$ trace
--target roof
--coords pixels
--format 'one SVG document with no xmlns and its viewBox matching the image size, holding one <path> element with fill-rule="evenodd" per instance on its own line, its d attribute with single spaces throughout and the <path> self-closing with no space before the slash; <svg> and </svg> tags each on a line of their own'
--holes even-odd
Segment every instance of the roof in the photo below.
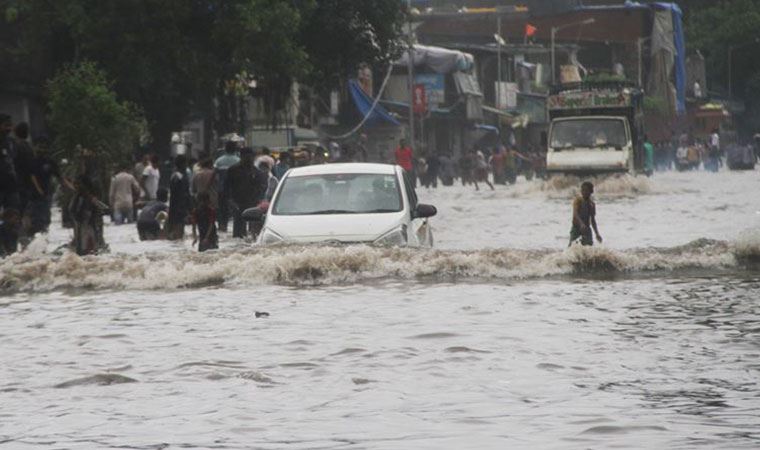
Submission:
<svg viewBox="0 0 760 450">
<path fill-rule="evenodd" d="M 318 175 L 333 174 L 354 174 L 358 173 L 363 174 L 380 174 L 391 175 L 395 174 L 396 166 L 389 164 L 365 163 L 335 163 L 331 164 L 315 165 L 295 168 L 290 170 L 289 177 Z"/>
</svg>

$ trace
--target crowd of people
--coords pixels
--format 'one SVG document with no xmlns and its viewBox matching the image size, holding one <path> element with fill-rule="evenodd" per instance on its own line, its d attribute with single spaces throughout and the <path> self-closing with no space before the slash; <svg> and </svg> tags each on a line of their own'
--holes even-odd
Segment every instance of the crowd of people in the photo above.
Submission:
<svg viewBox="0 0 760 450">
<path fill-rule="evenodd" d="M 653 150 L 653 169 L 657 171 L 667 171 L 671 170 L 684 171 L 703 170 L 713 172 L 719 171 L 727 163 L 729 169 L 753 168 L 760 156 L 760 146 L 758 142 L 750 143 L 733 142 L 729 143 L 722 142 L 719 131 L 717 129 L 704 139 L 697 138 L 689 133 L 684 133 L 670 140 L 658 141 L 652 144 Z"/>
<path fill-rule="evenodd" d="M 26 245 L 34 234 L 46 232 L 51 222 L 51 211 L 54 189 L 53 179 L 57 179 L 62 186 L 74 192 L 75 188 L 69 180 L 62 176 L 62 172 L 54 158 L 50 154 L 50 142 L 46 137 L 42 136 L 35 140 L 34 145 L 30 144 L 29 125 L 23 122 L 14 125 L 10 116 L 6 114 L 0 114 L 0 257 L 15 252 L 20 245 Z"/>
<path fill-rule="evenodd" d="M 485 148 L 473 148 L 466 151 L 458 158 L 454 158 L 450 153 L 440 153 L 430 152 L 415 159 L 411 148 L 407 144 L 406 140 L 401 139 L 394 153 L 394 162 L 406 170 L 410 174 L 415 186 L 418 180 L 419 184 L 427 188 L 437 188 L 439 180 L 443 186 L 452 186 L 456 179 L 460 180 L 463 186 L 473 185 L 476 190 L 480 190 L 479 183 L 483 183 L 493 190 L 495 184 L 516 184 L 518 174 L 522 173 L 529 179 L 535 176 L 545 176 L 545 155 L 535 152 L 524 153 L 518 152 L 512 145 L 499 145 L 491 149 Z"/>
<path fill-rule="evenodd" d="M 146 156 L 136 164 L 131 174 L 124 168 L 111 179 L 111 186 L 113 223 L 118 224 L 135 220 L 140 240 L 166 239 L 171 240 L 184 240 L 187 225 L 192 227 L 193 244 L 201 251 L 218 248 L 219 232 L 227 232 L 231 220 L 233 238 L 245 238 L 251 235 L 251 225 L 243 219 L 242 214 L 246 209 L 257 207 L 265 209 L 272 197 L 279 181 L 292 164 L 292 152 L 282 152 L 276 161 L 266 147 L 257 152 L 249 147 L 240 147 L 235 141 L 227 141 L 222 154 L 215 158 L 210 155 L 203 155 L 197 160 L 190 160 L 184 155 L 175 156 L 168 183 L 163 183 L 156 156 Z M 120 210 L 130 215 L 125 216 Z"/>
<path fill-rule="evenodd" d="M 47 232 L 51 222 L 51 211 L 56 201 L 61 209 L 63 226 L 73 228 L 73 238 L 69 246 L 80 255 L 94 254 L 108 249 L 104 236 L 104 216 L 110 215 L 113 225 L 134 224 L 140 240 L 168 239 L 183 240 L 187 226 L 191 226 L 192 233 L 200 251 L 216 248 L 218 244 L 218 231 L 226 231 L 231 220 L 233 238 L 243 238 L 251 235 L 250 225 L 240 217 L 246 209 L 259 206 L 265 209 L 281 177 L 294 165 L 292 152 L 282 152 L 275 161 L 266 148 L 254 153 L 254 149 L 229 141 L 220 156 L 203 155 L 197 160 L 190 160 L 184 155 L 176 155 L 168 172 L 157 155 L 146 154 L 135 163 L 126 161 L 115 167 L 114 173 L 104 173 L 109 165 L 87 148 L 78 148 L 74 162 L 61 161 L 63 168 L 50 153 L 50 141 L 42 135 L 30 143 L 28 126 L 25 122 L 14 125 L 10 116 L 0 113 L 0 257 L 7 256 L 27 246 L 36 234 Z"/>
<path fill-rule="evenodd" d="M 179 154 L 168 165 L 155 154 L 144 154 L 136 162 L 124 162 L 111 173 L 103 174 L 105 164 L 90 149 L 80 148 L 76 162 L 56 161 L 51 152 L 50 140 L 41 135 L 31 143 L 27 123 L 13 124 L 10 116 L 0 113 L 0 256 L 7 256 L 28 244 L 37 233 L 46 233 L 51 223 L 51 211 L 56 198 L 61 209 L 63 225 L 73 228 L 71 248 L 81 255 L 97 253 L 108 248 L 103 235 L 103 216 L 109 214 L 114 225 L 134 224 L 140 240 L 183 240 L 188 226 L 200 251 L 218 248 L 219 232 L 226 233 L 232 221 L 232 238 L 256 237 L 255 225 L 243 220 L 242 213 L 247 209 L 256 207 L 266 210 L 280 180 L 291 167 L 324 163 L 368 161 L 367 137 L 362 134 L 354 145 L 329 143 L 326 148 L 292 149 L 272 154 L 266 147 L 257 151 L 230 140 L 217 155 L 203 154 L 196 160 Z M 451 186 L 458 180 L 464 186 L 472 185 L 478 191 L 482 183 L 493 190 L 495 184 L 514 184 L 519 173 L 529 178 L 545 174 L 545 155 L 536 151 L 519 152 L 511 144 L 499 144 L 492 148 L 472 148 L 455 158 L 449 152 L 416 154 L 402 138 L 398 146 L 384 161 L 399 165 L 407 172 L 413 185 L 426 187 Z M 644 137 L 644 168 L 647 175 L 659 170 L 719 170 L 724 154 L 717 129 L 705 142 L 682 135 L 673 142 L 651 142 Z M 111 179 L 107 190 L 101 188 Z"/>
</svg>

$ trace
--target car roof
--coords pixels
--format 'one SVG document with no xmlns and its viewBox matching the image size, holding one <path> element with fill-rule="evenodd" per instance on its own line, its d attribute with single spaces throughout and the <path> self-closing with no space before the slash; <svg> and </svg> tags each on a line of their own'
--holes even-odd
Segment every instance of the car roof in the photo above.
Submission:
<svg viewBox="0 0 760 450">
<path fill-rule="evenodd" d="M 363 174 L 377 174 L 394 175 L 396 172 L 396 166 L 389 164 L 367 163 L 330 163 L 332 164 L 313 165 L 294 168 L 289 171 L 289 177 L 331 174 L 351 173 L 354 174 L 358 173 Z"/>
</svg>

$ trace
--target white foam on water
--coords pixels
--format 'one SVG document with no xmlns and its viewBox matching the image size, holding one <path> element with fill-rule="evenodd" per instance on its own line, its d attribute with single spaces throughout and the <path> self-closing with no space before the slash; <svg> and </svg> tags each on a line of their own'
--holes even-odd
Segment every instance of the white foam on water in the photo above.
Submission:
<svg viewBox="0 0 760 450">
<path fill-rule="evenodd" d="M 733 252 L 740 259 L 752 261 L 760 261 L 760 229 L 748 229 L 741 233 L 733 243 Z"/>
<path fill-rule="evenodd" d="M 751 246 L 742 240 L 732 244 L 722 241 L 700 240 L 681 247 L 615 250 L 601 246 L 595 247 L 574 246 L 564 250 L 534 250 L 494 249 L 470 251 L 381 248 L 366 246 L 289 246 L 227 250 L 204 253 L 181 252 L 140 256 L 116 254 L 81 257 L 69 252 L 61 256 L 19 254 L 0 262 L 0 288 L 10 291 L 46 291 L 65 288 L 86 289 L 175 289 L 214 285 L 248 287 L 263 283 L 300 286 L 354 283 L 378 279 L 423 280 L 510 280 L 581 274 L 665 272 L 686 269 L 717 269 L 738 267 L 737 256 L 760 254 L 760 239 L 754 239 Z"/>
<path fill-rule="evenodd" d="M 513 186 L 508 196 L 514 198 L 528 197 L 539 195 L 554 199 L 564 199 L 571 198 L 579 193 L 580 184 L 587 180 L 594 183 L 596 196 L 600 198 L 610 198 L 633 197 L 644 195 L 660 193 L 646 176 L 634 176 L 627 174 L 619 174 L 584 178 L 571 175 L 554 175 L 545 180 L 538 179 L 525 183 L 519 183 Z"/>
</svg>

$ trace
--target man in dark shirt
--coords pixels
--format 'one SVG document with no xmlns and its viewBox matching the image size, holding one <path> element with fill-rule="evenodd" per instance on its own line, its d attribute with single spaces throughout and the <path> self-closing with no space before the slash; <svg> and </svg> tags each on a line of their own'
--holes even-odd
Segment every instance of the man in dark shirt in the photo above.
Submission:
<svg viewBox="0 0 760 450">
<path fill-rule="evenodd" d="M 15 166 L 16 149 L 14 140 L 10 136 L 13 128 L 11 117 L 5 114 L 0 114 L 0 208 L 18 208 L 18 181 Z"/>
<path fill-rule="evenodd" d="M 155 240 L 161 238 L 161 229 L 158 217 L 159 213 L 168 211 L 167 199 L 168 201 L 168 192 L 166 188 L 159 188 L 157 191 L 157 200 L 152 200 L 143 206 L 137 218 L 137 227 L 140 240 Z"/>
<path fill-rule="evenodd" d="M 16 150 L 14 141 L 10 135 L 13 128 L 11 116 L 5 114 L 0 114 L 0 222 L 0 239 L 3 249 L 2 254 L 14 253 L 17 249 L 18 231 L 18 226 L 20 222 L 20 204 L 18 180 L 15 167 Z"/>
<path fill-rule="evenodd" d="M 264 198 L 268 184 L 268 175 L 255 168 L 252 148 L 242 148 L 240 155 L 242 160 L 228 169 L 224 190 L 227 194 L 233 217 L 233 237 L 244 238 L 247 233 L 246 224 L 241 215 L 244 210 L 255 206 Z"/>
<path fill-rule="evenodd" d="M 18 183 L 20 202 L 20 211 L 23 216 L 34 189 L 31 177 L 35 161 L 35 157 L 33 149 L 28 140 L 29 136 L 29 128 L 28 124 L 24 122 L 20 122 L 14 127 L 15 143 L 15 157 L 14 164 Z"/>
<path fill-rule="evenodd" d="M 171 176 L 169 189 L 170 197 L 168 218 L 167 225 L 167 238 L 171 240 L 181 240 L 184 236 L 184 230 L 186 222 L 192 208 L 192 202 L 190 194 L 190 183 L 187 171 L 187 161 L 184 155 L 178 155 L 175 160 L 176 171 Z"/>
<path fill-rule="evenodd" d="M 29 226 L 28 234 L 32 236 L 36 233 L 43 233 L 47 231 L 51 222 L 51 211 L 53 192 L 52 180 L 55 176 L 59 183 L 69 189 L 74 190 L 70 182 L 62 177 L 58 164 L 49 154 L 49 140 L 45 137 L 41 137 L 35 140 L 35 154 L 30 173 L 31 186 L 26 213 Z"/>
</svg>

